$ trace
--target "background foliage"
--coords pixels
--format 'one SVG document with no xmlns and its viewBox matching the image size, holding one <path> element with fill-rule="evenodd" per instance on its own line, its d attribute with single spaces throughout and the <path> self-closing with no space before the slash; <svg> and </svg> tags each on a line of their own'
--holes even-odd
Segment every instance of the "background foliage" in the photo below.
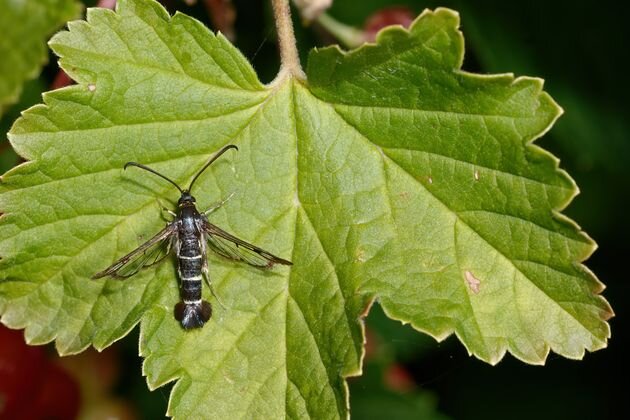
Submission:
<svg viewBox="0 0 630 420">
<path fill-rule="evenodd" d="M 440 345 L 406 333 L 408 329 L 381 317 L 376 311 L 370 320 L 381 349 L 373 358 L 376 371 L 396 360 L 405 365 L 416 383 L 432 391 L 441 411 L 458 418 L 504 418 L 507 412 L 513 418 L 541 417 L 541 406 L 544 410 L 543 418 L 601 418 L 621 414 L 624 391 L 605 379 L 624 362 L 620 351 L 628 341 L 627 330 L 619 326 L 627 313 L 619 299 L 630 291 L 623 280 L 624 242 L 630 232 L 624 220 L 624 200 L 628 195 L 628 163 L 629 152 L 626 96 L 628 84 L 624 80 L 622 67 L 615 63 L 621 53 L 611 39 L 628 39 L 628 31 L 622 21 L 623 13 L 606 14 L 603 19 L 592 19 L 592 8 L 563 1 L 549 2 L 537 1 L 521 4 L 486 0 L 475 2 L 406 2 L 416 13 L 425 7 L 448 6 L 460 11 L 467 42 L 465 68 L 470 71 L 515 73 L 540 76 L 546 80 L 545 89 L 565 108 L 565 114 L 540 144 L 562 159 L 562 166 L 570 172 L 583 191 L 566 212 L 600 243 L 600 249 L 589 261 L 589 265 L 609 287 L 606 296 L 617 311 L 618 318 L 612 320 L 614 339 L 609 350 L 587 355 L 585 362 L 575 362 L 552 357 L 544 369 L 526 366 L 509 358 L 494 368 L 466 356 L 462 347 L 453 338 Z M 270 19 L 261 20 L 260 16 L 269 16 L 266 5 L 244 1 L 235 1 L 238 18 L 236 22 L 237 45 L 252 62 L 265 83 L 277 72 L 277 58 Z M 393 2 L 382 0 L 364 0 L 358 8 L 355 1 L 337 0 L 330 13 L 341 21 L 359 26 L 370 13 Z M 48 89 L 55 71 L 52 63 L 39 79 L 27 85 L 20 103 L 7 110 L 1 121 L 2 127 L 8 127 L 20 109 L 39 101 L 38 92 Z M 361 395 L 381 395 L 379 374 L 372 375 L 353 381 L 357 404 L 361 404 Z M 325 41 L 311 28 L 304 29 L 297 23 L 300 50 L 305 53 L 311 45 L 322 45 Z M 139 368 L 126 370 L 133 386 L 125 384 L 124 392 L 138 392 L 150 399 L 138 374 Z M 184 11 L 210 23 L 198 5 L 190 8 L 177 4 Z M 165 402 L 159 391 L 153 401 L 145 403 L 142 413 Z M 135 341 L 131 338 L 129 348 L 135 352 Z M 363 397 L 364 405 L 372 400 Z"/>
</svg>

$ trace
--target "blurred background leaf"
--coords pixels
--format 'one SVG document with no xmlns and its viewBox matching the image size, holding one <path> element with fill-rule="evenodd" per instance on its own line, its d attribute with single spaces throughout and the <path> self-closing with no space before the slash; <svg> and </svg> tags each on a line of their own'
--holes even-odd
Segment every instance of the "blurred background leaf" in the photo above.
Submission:
<svg viewBox="0 0 630 420">
<path fill-rule="evenodd" d="M 7 104 L 11 104 L 18 99 L 24 82 L 37 77 L 47 58 L 47 49 L 45 43 L 48 36 L 67 21 L 78 16 L 81 4 L 74 0 L 41 0 L 37 1 L 19 0 L 0 0 L 0 26 L 2 33 L 0 40 L 0 95 L 0 116 Z"/>
<path fill-rule="evenodd" d="M 552 356 L 545 367 L 528 366 L 509 357 L 493 368 L 469 356 L 453 337 L 440 344 L 382 316 L 376 304 L 366 322 L 371 329 L 376 352 L 384 353 L 383 359 L 367 359 L 363 377 L 350 381 L 354 418 L 367 418 L 377 394 L 389 398 L 379 386 L 400 396 L 385 383 L 385 367 L 396 363 L 408 372 L 415 387 L 411 392 L 423 406 L 391 418 L 431 418 L 438 411 L 454 418 L 601 419 L 627 418 L 630 414 L 627 403 L 627 385 L 619 386 L 611 379 L 629 365 L 623 349 L 629 344 L 627 298 L 630 288 L 625 278 L 625 260 L 630 229 L 625 217 L 625 200 L 629 195 L 630 120 L 627 99 L 630 88 L 626 75 L 627 49 L 624 45 L 630 37 L 625 11 L 617 2 L 606 0 L 596 4 L 580 4 L 566 0 L 518 2 L 492 0 L 462 1 L 374 0 L 336 0 L 328 13 L 338 21 L 361 28 L 368 17 L 382 8 L 394 5 L 408 6 L 416 15 L 426 7 L 446 6 L 460 11 L 466 42 L 465 70 L 473 72 L 509 72 L 545 78 L 545 88 L 566 111 L 556 125 L 539 143 L 561 159 L 561 166 L 572 174 L 582 192 L 565 212 L 599 243 L 600 248 L 587 263 L 609 287 L 604 294 L 618 313 L 611 321 L 613 338 L 608 349 L 587 355 L 584 361 L 576 362 Z M 269 82 L 277 72 L 278 63 L 273 26 L 268 1 L 232 0 L 235 12 L 235 43 L 255 67 L 263 82 Z M 167 390 L 150 393 L 140 375 L 140 360 L 136 357 L 137 337 L 128 336 L 121 344 L 120 359 L 125 369 L 115 391 L 135 404 L 138 418 L 155 418 L 165 412 Z M 45 69 L 39 79 L 25 86 L 22 98 L 0 120 L 2 138 L 21 110 L 41 100 L 39 94 L 51 84 L 57 70 L 53 61 Z M 338 42 L 316 24 L 304 27 L 296 16 L 296 30 L 303 63 L 309 48 Z M 213 26 L 204 2 L 163 1 L 171 12 L 177 8 Z M 0 151 L 0 168 L 4 171 L 18 160 L 5 146 Z M 414 404 L 398 403 L 406 408 Z"/>
<path fill-rule="evenodd" d="M 3 173 L 18 162 L 18 157 L 11 149 L 6 139 L 6 134 L 12 123 L 19 115 L 20 111 L 41 101 L 41 94 L 46 86 L 41 78 L 37 79 L 43 66 L 48 60 L 46 41 L 52 33 L 70 19 L 78 17 L 82 6 L 76 0 L 43 0 L 39 1 L 25 0 L 0 0 L 0 82 L 0 169 Z"/>
</svg>

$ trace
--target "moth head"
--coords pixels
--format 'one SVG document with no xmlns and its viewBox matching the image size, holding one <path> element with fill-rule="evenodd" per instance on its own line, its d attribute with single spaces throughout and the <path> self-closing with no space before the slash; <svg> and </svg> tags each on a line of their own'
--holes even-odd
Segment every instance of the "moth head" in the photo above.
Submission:
<svg viewBox="0 0 630 420">
<path fill-rule="evenodd" d="M 184 190 L 181 195 L 178 201 L 178 207 L 183 207 L 193 205 L 196 201 L 194 197 L 192 196 L 188 190 Z"/>
</svg>

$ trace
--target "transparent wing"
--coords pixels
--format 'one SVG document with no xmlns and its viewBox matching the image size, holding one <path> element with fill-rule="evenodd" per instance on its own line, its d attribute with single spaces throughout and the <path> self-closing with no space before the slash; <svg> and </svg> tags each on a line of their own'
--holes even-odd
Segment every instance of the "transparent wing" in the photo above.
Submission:
<svg viewBox="0 0 630 420">
<path fill-rule="evenodd" d="M 253 266 L 261 268 L 271 268 L 274 264 L 292 265 L 292 262 L 280 258 L 256 246 L 246 242 L 224 231 L 206 220 L 202 221 L 202 230 L 205 234 L 208 248 L 214 252 L 224 257 L 232 260 L 241 261 Z"/>
<path fill-rule="evenodd" d="M 142 269 L 156 264 L 162 261 L 170 252 L 177 228 L 176 223 L 171 223 L 149 240 L 128 254 L 121 258 L 108 268 L 92 276 L 92 280 L 108 276 L 119 278 L 127 278 L 132 276 Z"/>
</svg>

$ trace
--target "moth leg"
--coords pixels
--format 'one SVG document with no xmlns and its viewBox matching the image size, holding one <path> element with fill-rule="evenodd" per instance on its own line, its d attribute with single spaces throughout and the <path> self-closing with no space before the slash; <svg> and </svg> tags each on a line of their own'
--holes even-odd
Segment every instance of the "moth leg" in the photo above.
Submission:
<svg viewBox="0 0 630 420">
<path fill-rule="evenodd" d="M 202 213 L 206 216 L 210 214 L 221 207 L 232 198 L 235 194 L 235 192 L 232 192 L 228 197 L 219 202 L 215 204 L 207 210 Z"/>
<path fill-rule="evenodd" d="M 222 302 L 219 298 L 217 294 L 216 294 L 214 289 L 211 284 L 209 287 L 211 292 L 211 293 L 216 300 L 222 308 L 227 310 L 227 308 Z"/>
<path fill-rule="evenodd" d="M 173 217 L 174 218 L 178 217 L 177 216 L 177 214 L 169 209 L 165 207 L 159 199 L 156 200 L 161 209 L 162 213 L 167 213 Z"/>
<path fill-rule="evenodd" d="M 209 277 L 207 273 L 207 269 L 203 271 L 203 276 L 207 284 L 212 295 L 223 309 L 227 309 L 227 308 L 223 303 L 216 293 L 212 284 L 209 279 Z"/>
<path fill-rule="evenodd" d="M 216 293 L 211 283 L 208 272 L 208 266 L 206 250 L 206 240 L 205 235 L 202 235 L 201 248 L 203 260 L 203 264 L 201 269 L 202 271 L 202 275 L 205 281 L 208 286 L 211 293 L 216 300 L 223 309 L 227 309 L 226 307 Z"/>
</svg>

